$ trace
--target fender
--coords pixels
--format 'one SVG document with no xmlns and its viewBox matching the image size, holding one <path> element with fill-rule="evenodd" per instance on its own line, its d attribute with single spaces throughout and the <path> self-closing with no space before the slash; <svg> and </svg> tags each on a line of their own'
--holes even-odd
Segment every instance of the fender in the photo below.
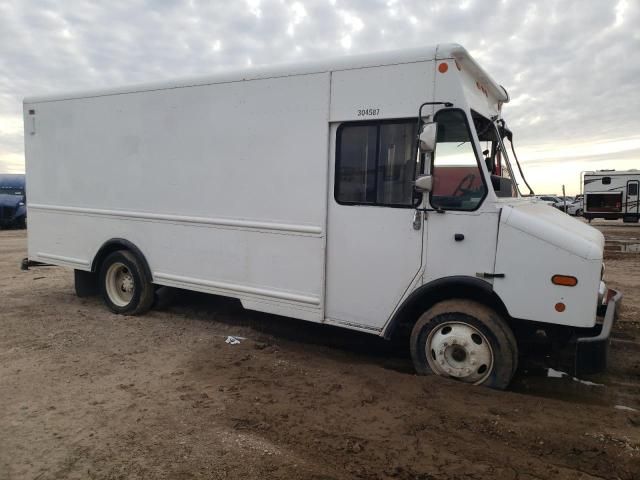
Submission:
<svg viewBox="0 0 640 480">
<path fill-rule="evenodd" d="M 452 298 L 466 298 L 471 299 L 495 309 L 504 315 L 506 319 L 511 318 L 503 302 L 495 292 L 492 284 L 479 278 L 467 276 L 451 276 L 435 280 L 416 288 L 398 308 L 383 330 L 382 335 L 385 339 L 390 339 L 397 330 L 400 325 L 415 321 L 420 315 L 437 302 Z"/>
<path fill-rule="evenodd" d="M 134 244 L 126 239 L 118 238 L 114 238 L 105 242 L 100 248 L 94 257 L 91 267 L 91 272 L 97 273 L 102 261 L 111 253 L 118 250 L 126 250 L 130 251 L 140 259 L 143 264 L 144 270 L 150 280 L 154 281 L 147 261 L 141 250 Z"/>
</svg>

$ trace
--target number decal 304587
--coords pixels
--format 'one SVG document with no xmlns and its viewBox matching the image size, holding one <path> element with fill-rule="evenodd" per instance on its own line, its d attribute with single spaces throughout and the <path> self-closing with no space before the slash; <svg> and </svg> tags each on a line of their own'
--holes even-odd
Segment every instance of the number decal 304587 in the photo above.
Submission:
<svg viewBox="0 0 640 480">
<path fill-rule="evenodd" d="M 379 115 L 381 109 L 377 108 L 366 108 L 364 109 L 358 109 L 357 111 L 357 115 L 358 117 L 367 116 L 375 116 Z"/>
</svg>

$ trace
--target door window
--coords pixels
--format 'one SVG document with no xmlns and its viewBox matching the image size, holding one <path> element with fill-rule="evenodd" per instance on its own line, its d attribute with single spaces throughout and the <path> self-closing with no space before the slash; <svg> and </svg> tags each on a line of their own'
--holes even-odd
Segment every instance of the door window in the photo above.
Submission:
<svg viewBox="0 0 640 480">
<path fill-rule="evenodd" d="M 638 183 L 636 182 L 631 182 L 633 183 L 629 183 L 627 187 L 627 195 L 632 196 L 637 196 L 638 194 Z"/>
<path fill-rule="evenodd" d="M 415 120 L 346 123 L 339 127 L 337 134 L 335 189 L 334 194 L 337 203 L 349 204 L 414 207 L 413 181 L 416 174 L 416 132 L 417 126 Z"/>
<path fill-rule="evenodd" d="M 487 193 L 487 189 L 474 147 L 469 127 L 465 113 L 461 110 L 453 109 L 439 110 L 434 119 L 438 125 L 437 142 L 432 162 L 433 188 L 430 195 L 431 205 L 435 208 L 470 211 L 478 208 Z"/>
</svg>

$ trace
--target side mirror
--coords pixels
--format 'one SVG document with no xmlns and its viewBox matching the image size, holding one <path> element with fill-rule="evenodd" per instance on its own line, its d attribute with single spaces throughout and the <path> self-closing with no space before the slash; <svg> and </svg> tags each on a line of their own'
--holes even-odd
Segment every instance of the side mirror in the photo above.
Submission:
<svg viewBox="0 0 640 480">
<path fill-rule="evenodd" d="M 432 190 L 433 184 L 433 177 L 430 175 L 422 175 L 417 178 L 414 183 L 414 187 L 416 191 L 421 192 L 428 192 Z"/>
<path fill-rule="evenodd" d="M 433 122 L 424 124 L 423 128 L 419 135 L 419 142 L 420 150 L 425 153 L 433 152 L 435 148 L 437 136 L 437 123 Z"/>
</svg>

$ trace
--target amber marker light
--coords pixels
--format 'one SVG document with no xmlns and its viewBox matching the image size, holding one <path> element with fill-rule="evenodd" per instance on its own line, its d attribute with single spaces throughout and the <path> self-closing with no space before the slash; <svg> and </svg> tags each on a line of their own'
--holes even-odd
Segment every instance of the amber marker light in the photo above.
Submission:
<svg viewBox="0 0 640 480">
<path fill-rule="evenodd" d="M 560 302 L 559 302 L 555 304 L 555 310 L 560 313 L 564 312 L 566 308 L 566 306 L 564 303 Z"/>
<path fill-rule="evenodd" d="M 440 63 L 438 67 L 438 71 L 441 73 L 445 73 L 448 71 L 448 67 L 447 63 Z"/>
<path fill-rule="evenodd" d="M 567 286 L 572 287 L 577 285 L 578 281 L 576 277 L 565 275 L 554 275 L 551 279 L 552 283 L 556 285 Z"/>
</svg>

